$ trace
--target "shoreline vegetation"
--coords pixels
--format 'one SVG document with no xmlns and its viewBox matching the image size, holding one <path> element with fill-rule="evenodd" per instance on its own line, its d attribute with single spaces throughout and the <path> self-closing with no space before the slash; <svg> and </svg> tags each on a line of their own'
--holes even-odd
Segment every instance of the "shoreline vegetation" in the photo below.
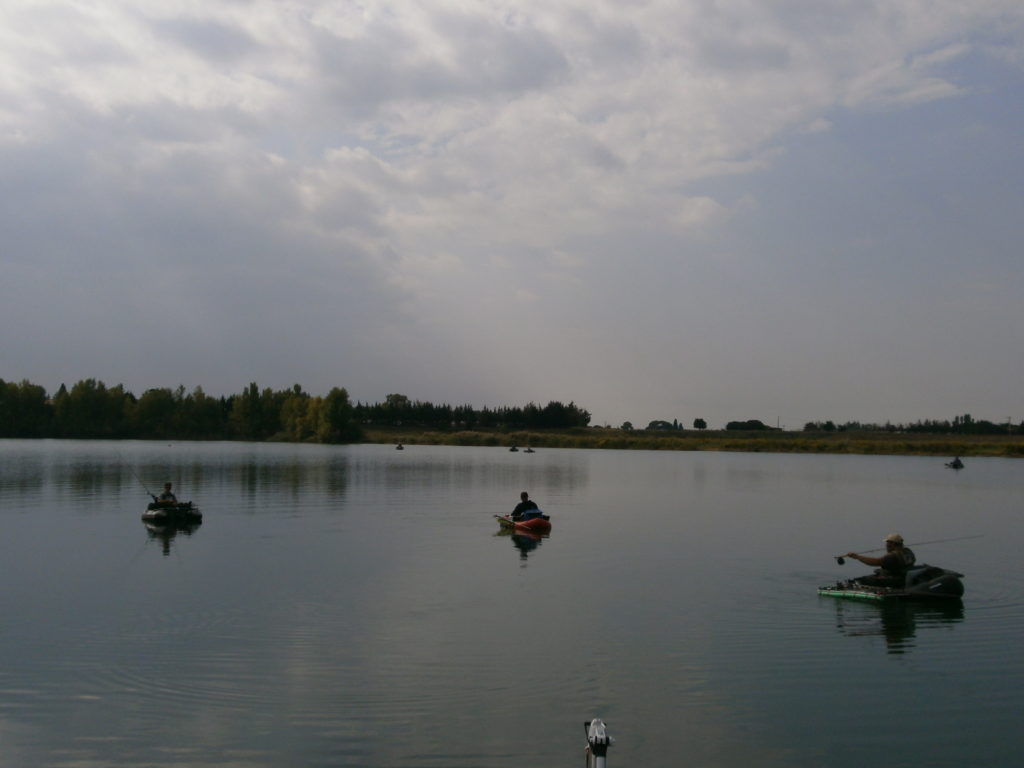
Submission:
<svg viewBox="0 0 1024 768">
<path fill-rule="evenodd" d="M 376 403 L 352 402 L 346 389 L 335 387 L 325 396 L 312 396 L 298 384 L 287 390 L 262 389 L 254 382 L 232 396 L 209 397 L 199 386 L 189 392 L 184 387 L 148 389 L 138 397 L 119 384 L 111 388 L 94 379 L 84 379 L 51 395 L 32 381 L 9 382 L 0 379 L 0 438 L 123 439 L 324 443 L 385 443 L 540 448 L 906 455 L 1024 457 L 1024 422 L 999 424 L 962 414 L 949 421 L 921 421 L 910 424 L 808 422 L 800 432 L 769 427 L 759 420 L 730 421 L 720 430 L 709 429 L 704 418 L 695 418 L 691 430 L 678 421 L 657 420 L 640 429 L 625 421 L 620 427 L 590 425 L 591 413 L 572 402 L 477 408 L 470 405 L 433 404 L 395 393 Z"/>
<path fill-rule="evenodd" d="M 1019 435 L 929 434 L 867 431 L 819 432 L 756 431 L 746 432 L 708 430 L 668 434 L 612 428 L 589 427 L 551 431 L 437 431 L 408 428 L 374 428 L 365 430 L 365 442 L 382 444 L 478 446 L 532 448 L 574 448 L 620 450 L 706 451 L 826 454 L 899 455 L 1024 458 L 1024 439 Z"/>
</svg>

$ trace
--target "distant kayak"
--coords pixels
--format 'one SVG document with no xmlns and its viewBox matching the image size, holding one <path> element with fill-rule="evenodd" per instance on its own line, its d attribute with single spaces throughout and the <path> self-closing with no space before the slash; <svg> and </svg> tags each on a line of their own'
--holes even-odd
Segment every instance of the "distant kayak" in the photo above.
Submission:
<svg viewBox="0 0 1024 768">
<path fill-rule="evenodd" d="M 142 517 L 143 521 L 159 523 L 181 522 L 181 523 L 202 521 L 202 514 L 197 506 L 190 502 L 157 502 L 149 503 Z"/>
<path fill-rule="evenodd" d="M 549 531 L 552 527 L 549 516 L 539 512 L 538 510 L 536 515 L 520 520 L 514 520 L 508 515 L 499 516 L 495 515 L 501 527 L 519 531 L 543 533 Z"/>
</svg>

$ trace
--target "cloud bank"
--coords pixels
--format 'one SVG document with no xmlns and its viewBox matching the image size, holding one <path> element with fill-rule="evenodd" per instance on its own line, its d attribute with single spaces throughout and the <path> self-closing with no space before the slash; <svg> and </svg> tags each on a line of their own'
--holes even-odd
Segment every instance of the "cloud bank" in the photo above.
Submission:
<svg viewBox="0 0 1024 768">
<path fill-rule="evenodd" d="M 1024 405 L 1010 382 L 1023 372 L 1009 351 L 1020 333 L 1021 119 L 1009 106 L 1022 92 L 1024 8 L 1014 2 L 642 2 L 247 2 L 15 2 L 0 9 L 0 217 L 4 235 L 0 297 L 0 376 L 55 386 L 90 376 L 138 390 L 181 383 L 230 394 L 253 380 L 275 388 L 298 382 L 317 394 L 339 384 L 364 401 L 400 391 L 416 399 L 480 405 L 575 399 L 603 422 L 745 418 L 905 420 L 972 411 L 983 418 L 1023 417 Z"/>
</svg>

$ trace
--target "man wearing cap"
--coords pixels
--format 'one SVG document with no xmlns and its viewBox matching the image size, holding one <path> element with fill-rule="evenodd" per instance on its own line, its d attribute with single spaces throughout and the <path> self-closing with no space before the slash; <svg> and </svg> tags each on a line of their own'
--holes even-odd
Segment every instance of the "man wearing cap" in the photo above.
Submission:
<svg viewBox="0 0 1024 768">
<path fill-rule="evenodd" d="M 903 537 L 897 533 L 890 533 L 884 540 L 886 552 L 882 557 L 871 557 L 852 552 L 845 555 L 868 565 L 877 567 L 875 574 L 855 579 L 860 583 L 871 586 L 884 586 L 903 587 L 906 570 L 916 561 L 913 551 L 904 546 Z"/>
</svg>

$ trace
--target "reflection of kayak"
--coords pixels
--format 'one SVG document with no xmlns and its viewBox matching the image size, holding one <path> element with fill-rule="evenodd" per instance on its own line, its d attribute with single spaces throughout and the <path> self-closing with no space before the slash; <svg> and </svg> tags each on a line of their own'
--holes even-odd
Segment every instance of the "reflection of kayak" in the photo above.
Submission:
<svg viewBox="0 0 1024 768">
<path fill-rule="evenodd" d="M 544 540 L 550 537 L 550 530 L 541 531 L 517 529 L 510 526 L 501 526 L 494 536 L 510 539 L 523 561 L 542 544 Z"/>
<path fill-rule="evenodd" d="M 963 575 L 957 572 L 924 564 L 920 564 L 908 569 L 903 587 L 876 586 L 861 584 L 857 578 L 818 588 L 818 595 L 860 600 L 877 601 L 910 600 L 960 600 L 964 592 L 962 581 Z"/>
<path fill-rule="evenodd" d="M 495 514 L 495 517 L 503 528 L 526 532 L 546 532 L 552 528 L 549 516 L 538 511 L 535 515 L 525 519 L 519 520 L 514 520 L 508 515 L 500 516 Z"/>
<path fill-rule="evenodd" d="M 198 507 L 190 502 L 150 502 L 142 516 L 143 521 L 159 523 L 180 523 L 197 522 L 202 520 L 202 515 Z"/>
</svg>

